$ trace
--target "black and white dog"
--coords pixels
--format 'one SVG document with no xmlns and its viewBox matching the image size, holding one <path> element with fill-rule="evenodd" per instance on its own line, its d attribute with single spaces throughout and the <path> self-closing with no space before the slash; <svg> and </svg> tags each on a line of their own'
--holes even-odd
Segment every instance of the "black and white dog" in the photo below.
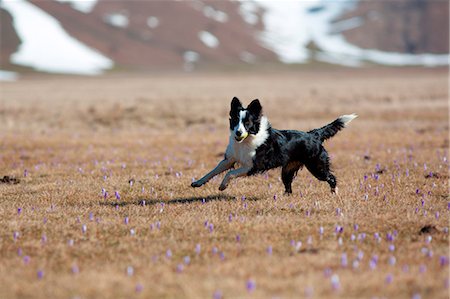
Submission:
<svg viewBox="0 0 450 299">
<path fill-rule="evenodd" d="M 237 162 L 241 167 L 230 171 L 226 174 L 219 188 L 221 191 L 226 189 L 231 179 L 243 176 L 248 176 L 264 172 L 272 168 L 282 167 L 281 175 L 287 195 L 292 193 L 291 184 L 299 169 L 304 166 L 319 180 L 328 182 L 332 193 L 336 193 L 336 179 L 330 170 L 330 162 L 328 154 L 323 145 L 324 140 L 331 138 L 358 115 L 354 114 L 341 116 L 326 126 L 306 132 L 291 130 L 279 130 L 272 128 L 268 120 L 262 113 L 262 107 L 258 99 L 253 100 L 245 109 L 238 98 L 234 97 L 231 103 L 230 118 L 230 136 L 224 159 L 210 172 L 200 179 L 192 183 L 191 187 L 200 187 L 206 183 L 215 176 L 234 167 Z"/>
</svg>

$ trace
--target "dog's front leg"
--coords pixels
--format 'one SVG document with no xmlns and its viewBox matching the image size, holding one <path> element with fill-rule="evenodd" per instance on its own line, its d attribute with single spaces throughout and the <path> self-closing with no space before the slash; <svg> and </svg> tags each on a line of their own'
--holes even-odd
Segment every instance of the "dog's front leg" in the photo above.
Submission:
<svg viewBox="0 0 450 299">
<path fill-rule="evenodd" d="M 196 181 L 191 184 L 192 187 L 199 187 L 207 183 L 210 179 L 219 174 L 233 167 L 235 163 L 235 162 L 229 159 L 224 159 L 210 172 L 200 179 Z"/>
<path fill-rule="evenodd" d="M 228 185 L 230 180 L 238 177 L 245 176 L 247 175 L 251 168 L 246 167 L 242 167 L 235 170 L 229 171 L 225 176 L 219 188 L 220 191 L 222 191 L 226 189 Z"/>
</svg>

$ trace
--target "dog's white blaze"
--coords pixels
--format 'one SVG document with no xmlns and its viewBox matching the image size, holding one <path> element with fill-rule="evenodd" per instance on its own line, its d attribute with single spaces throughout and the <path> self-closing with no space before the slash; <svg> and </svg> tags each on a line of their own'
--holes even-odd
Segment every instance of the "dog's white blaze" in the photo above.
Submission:
<svg viewBox="0 0 450 299">
<path fill-rule="evenodd" d="M 351 121 L 357 117 L 358 117 L 358 115 L 354 113 L 353 114 L 347 115 L 343 115 L 338 118 L 344 123 L 344 126 L 347 126 Z"/>
<path fill-rule="evenodd" d="M 248 137 L 241 142 L 236 141 L 233 134 L 230 134 L 229 143 L 226 151 L 226 155 L 227 159 L 230 159 L 242 165 L 240 166 L 252 168 L 253 164 L 253 158 L 256 153 L 256 149 L 260 146 L 266 141 L 268 137 L 268 133 L 269 123 L 267 118 L 264 115 L 261 119 L 260 126 L 258 133 L 255 135 L 250 134 Z"/>
<path fill-rule="evenodd" d="M 245 110 L 243 110 L 239 112 L 239 122 L 237 126 L 235 127 L 234 131 L 235 135 L 237 131 L 239 131 L 241 132 L 241 136 L 246 134 L 246 132 L 247 132 L 243 123 L 245 118 L 247 114 L 247 111 Z"/>
</svg>

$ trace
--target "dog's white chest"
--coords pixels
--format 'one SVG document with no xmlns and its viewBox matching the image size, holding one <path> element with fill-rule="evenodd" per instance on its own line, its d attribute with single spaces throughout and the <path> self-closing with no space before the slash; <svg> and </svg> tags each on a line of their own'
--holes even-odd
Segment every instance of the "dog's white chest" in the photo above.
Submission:
<svg viewBox="0 0 450 299">
<path fill-rule="evenodd" d="M 246 140 L 243 142 L 239 143 L 234 140 L 234 138 L 230 137 L 230 141 L 226 151 L 226 157 L 233 160 L 246 167 L 252 167 L 253 163 L 253 158 L 256 152 L 256 149 L 250 140 Z"/>
</svg>

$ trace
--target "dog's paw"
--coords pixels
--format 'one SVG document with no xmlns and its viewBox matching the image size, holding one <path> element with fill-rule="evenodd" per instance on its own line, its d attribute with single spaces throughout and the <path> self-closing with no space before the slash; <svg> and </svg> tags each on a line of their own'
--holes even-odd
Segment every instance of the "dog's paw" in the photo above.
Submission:
<svg viewBox="0 0 450 299">
<path fill-rule="evenodd" d="M 191 183 L 191 187 L 197 188 L 195 187 L 200 187 L 204 184 L 200 183 L 202 182 L 196 181 Z"/>
<path fill-rule="evenodd" d="M 219 187 L 219 191 L 224 191 L 227 187 L 227 185 L 223 184 L 222 183 Z"/>
</svg>

